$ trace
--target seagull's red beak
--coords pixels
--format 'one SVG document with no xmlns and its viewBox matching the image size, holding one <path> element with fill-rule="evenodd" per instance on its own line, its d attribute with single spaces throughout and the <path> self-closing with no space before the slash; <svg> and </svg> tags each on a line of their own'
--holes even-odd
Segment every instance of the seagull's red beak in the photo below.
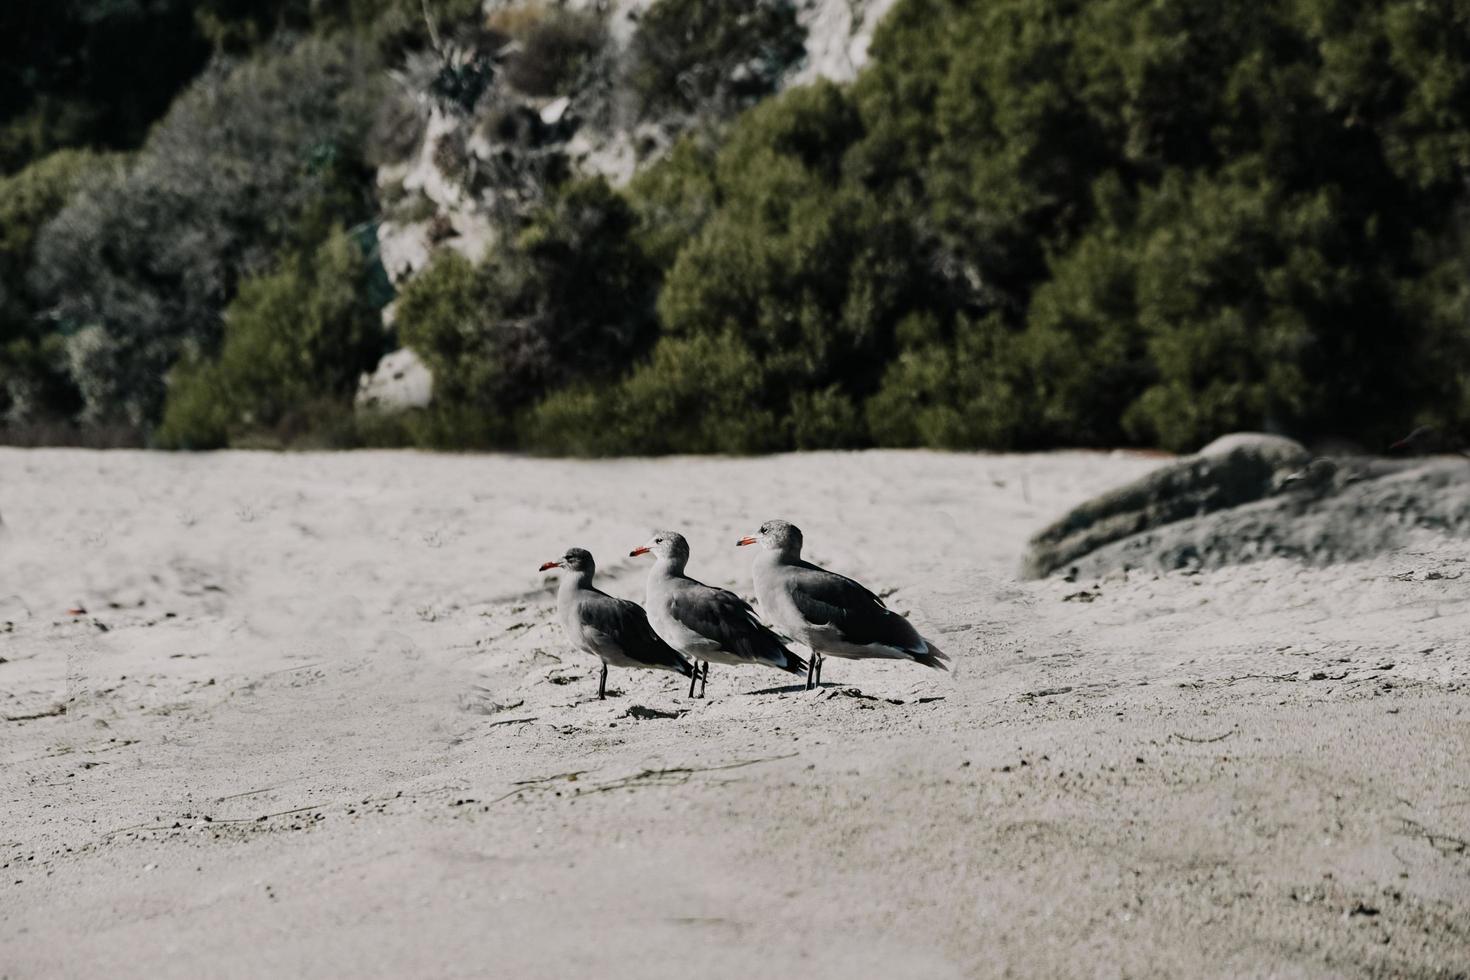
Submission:
<svg viewBox="0 0 1470 980">
<path fill-rule="evenodd" d="M 753 545 L 757 543 L 757 539 L 752 536 L 746 536 L 737 541 L 737 546 L 742 546 Z"/>
<path fill-rule="evenodd" d="M 634 557 L 649 553 L 651 549 L 646 546 L 641 546 L 630 551 L 629 556 Z"/>
<path fill-rule="evenodd" d="M 540 566 L 539 571 L 545 571 L 554 568 L 562 567 L 562 563 L 559 561 L 549 561 L 544 563 Z"/>
</svg>

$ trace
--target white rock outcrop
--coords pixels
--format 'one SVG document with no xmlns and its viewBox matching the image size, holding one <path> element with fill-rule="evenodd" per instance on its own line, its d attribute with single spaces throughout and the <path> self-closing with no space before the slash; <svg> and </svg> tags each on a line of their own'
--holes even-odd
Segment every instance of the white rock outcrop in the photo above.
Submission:
<svg viewBox="0 0 1470 980">
<path fill-rule="evenodd" d="M 400 287 L 428 264 L 437 248 L 451 248 L 478 262 L 494 240 L 494 225 L 489 216 L 494 192 L 478 196 L 465 188 L 464 182 L 442 172 L 435 159 L 440 139 L 460 139 L 470 156 L 487 165 L 497 151 L 481 133 L 478 119 L 430 105 L 422 141 L 406 161 L 379 169 L 379 187 L 399 186 L 403 193 L 422 195 L 433 207 L 434 215 L 421 220 L 381 222 L 378 229 L 380 256 L 391 280 Z M 556 131 L 556 143 L 577 172 L 604 177 L 615 186 L 625 185 L 640 167 L 652 162 L 673 139 L 670 133 L 653 124 L 631 122 L 626 126 L 589 125 L 579 118 L 579 93 L 573 92 L 542 100 L 526 100 L 540 124 Z M 806 0 L 798 4 L 798 19 L 807 32 L 805 60 L 785 81 L 785 88 L 827 79 L 843 84 L 852 81 L 866 64 L 873 32 L 898 0 Z M 428 369 L 407 350 L 389 353 L 373 374 L 365 376 L 357 404 L 375 409 L 426 404 L 433 385 Z M 567 8 L 599 11 L 605 20 L 610 45 L 625 50 L 636 31 L 639 17 L 655 0 L 568 0 Z M 517 5 L 523 0 L 485 0 L 485 14 Z"/>
<path fill-rule="evenodd" d="M 433 378 L 430 370 L 411 349 L 401 348 L 384 356 L 373 373 L 362 375 L 355 398 L 355 405 L 358 410 L 387 412 L 426 407 L 432 399 Z"/>
<path fill-rule="evenodd" d="M 792 78 L 790 85 L 806 84 L 821 78 L 840 83 L 851 82 L 866 64 L 873 34 L 881 20 L 898 0 L 816 0 L 803 8 L 798 18 L 807 30 L 806 63 Z"/>
</svg>

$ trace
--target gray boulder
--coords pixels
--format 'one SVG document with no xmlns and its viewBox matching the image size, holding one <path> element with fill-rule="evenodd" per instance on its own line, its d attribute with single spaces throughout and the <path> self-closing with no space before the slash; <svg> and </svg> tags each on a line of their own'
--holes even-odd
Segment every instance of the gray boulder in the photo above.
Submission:
<svg viewBox="0 0 1470 980">
<path fill-rule="evenodd" d="M 1375 466 L 1355 479 L 1304 492 L 1284 492 L 1255 502 L 1157 528 L 1111 543 L 1083 557 L 1076 564 L 1079 576 L 1100 577 L 1118 568 L 1157 571 L 1215 568 L 1272 557 L 1287 557 L 1315 565 L 1363 559 L 1412 545 L 1412 531 L 1433 531 L 1460 536 L 1470 534 L 1470 466 L 1463 460 L 1439 459 L 1378 470 Z"/>
<path fill-rule="evenodd" d="M 1119 569 L 1162 571 L 1218 567 L 1275 556 L 1289 557 L 1316 564 L 1359 559 L 1403 547 L 1416 529 L 1459 535 L 1470 534 L 1470 461 L 1454 456 L 1405 461 L 1363 457 L 1311 458 L 1299 444 L 1273 436 L 1231 434 L 1190 456 L 1082 505 L 1033 537 L 1023 563 L 1022 575 L 1035 579 L 1063 569 L 1080 578 L 1099 578 Z"/>
<path fill-rule="evenodd" d="M 1304 467 L 1311 459 L 1305 448 L 1290 439 L 1264 434 L 1238 433 L 1222 437 L 1195 454 L 1147 474 L 1140 479 L 1088 501 L 1033 536 L 1023 560 L 1022 577 L 1041 578 L 1106 545 L 1150 529 L 1258 500 L 1270 493 L 1281 476 Z"/>
</svg>

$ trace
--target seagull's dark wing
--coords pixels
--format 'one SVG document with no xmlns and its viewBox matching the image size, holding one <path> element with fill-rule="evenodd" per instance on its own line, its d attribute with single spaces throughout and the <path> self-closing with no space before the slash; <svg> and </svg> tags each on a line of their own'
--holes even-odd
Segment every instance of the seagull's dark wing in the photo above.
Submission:
<svg viewBox="0 0 1470 980">
<path fill-rule="evenodd" d="M 628 659 L 647 666 L 674 670 L 686 676 L 691 676 L 695 667 L 690 661 L 663 641 L 654 631 L 649 623 L 644 609 L 635 602 L 600 593 L 583 601 L 579 611 L 584 623 L 614 640 Z"/>
<path fill-rule="evenodd" d="M 836 626 L 843 641 L 859 646 L 879 644 L 914 653 L 926 653 L 930 647 L 904 617 L 888 609 L 879 597 L 855 581 L 802 560 L 792 567 L 792 600 L 810 624 Z"/>
<path fill-rule="evenodd" d="M 722 649 L 744 660 L 769 664 L 793 673 L 805 673 L 807 666 L 805 660 L 788 649 L 770 629 L 760 622 L 751 606 L 732 592 L 705 585 L 690 579 L 688 584 L 676 591 L 670 606 L 670 613 L 688 629 L 720 645 Z"/>
</svg>

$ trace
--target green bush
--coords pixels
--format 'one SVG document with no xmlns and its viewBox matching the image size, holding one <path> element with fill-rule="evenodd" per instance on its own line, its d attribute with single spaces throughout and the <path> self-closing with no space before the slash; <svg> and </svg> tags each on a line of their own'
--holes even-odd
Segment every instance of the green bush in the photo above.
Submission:
<svg viewBox="0 0 1470 980">
<path fill-rule="evenodd" d="M 41 227 L 59 211 L 88 176 L 114 165 L 112 157 L 84 151 L 62 150 L 35 162 L 17 174 L 0 179 L 0 352 L 0 421 L 9 426 L 68 418 L 79 409 L 79 394 L 70 380 L 64 337 L 49 330 L 49 325 L 37 316 L 40 304 L 25 279 L 34 259 L 34 244 Z"/>
<path fill-rule="evenodd" d="M 771 99 L 740 119 L 715 161 L 714 190 L 693 199 L 719 202 L 673 261 L 659 298 L 659 312 L 666 335 L 677 337 L 732 335 L 760 361 L 767 382 L 753 407 L 775 414 L 790 434 L 790 445 L 855 445 L 867 441 L 856 406 L 876 390 L 895 348 L 895 326 L 907 315 L 927 309 L 938 297 L 927 252 L 912 222 L 862 183 L 845 178 L 844 156 L 864 134 L 854 107 L 837 86 L 820 82 Z"/>
<path fill-rule="evenodd" d="M 680 138 L 663 158 L 638 172 L 629 186 L 629 199 L 638 217 L 638 242 L 650 261 L 662 272 L 672 265 L 681 248 L 700 231 L 719 203 L 719 189 L 715 174 L 715 147 L 712 140 L 696 133 Z"/>
<path fill-rule="evenodd" d="M 356 243 L 338 231 L 312 254 L 288 260 L 277 272 L 245 281 L 226 314 L 225 338 L 217 361 L 186 360 L 176 369 L 156 441 L 165 448 L 202 449 L 238 442 L 247 434 L 273 433 L 286 443 L 331 420 L 333 406 L 348 407 L 360 374 L 372 368 L 385 349 L 378 311 L 367 299 L 369 267 Z"/>
<path fill-rule="evenodd" d="M 640 17 L 630 50 L 629 82 L 645 116 L 674 112 L 718 117 L 752 103 L 774 91 L 781 78 L 804 54 L 805 32 L 797 20 L 795 5 L 789 0 L 656 0 Z"/>
<path fill-rule="evenodd" d="M 397 306 L 396 326 L 403 341 L 418 352 L 435 375 L 435 403 L 445 409 L 457 408 L 481 418 L 493 442 L 509 441 L 515 418 L 551 389 L 578 382 L 615 379 L 647 352 L 655 331 L 652 310 L 656 274 L 635 241 L 635 216 L 627 203 L 601 180 L 573 182 L 562 189 L 514 240 L 477 266 L 455 253 L 442 253 L 405 290 Z"/>
<path fill-rule="evenodd" d="M 789 410 L 791 426 L 791 442 L 797 450 L 854 448 L 867 444 L 870 440 L 861 416 L 852 398 L 842 390 L 840 385 L 834 384 L 816 391 L 800 391 L 793 394 Z"/>
<path fill-rule="evenodd" d="M 172 364 L 169 439 L 193 445 L 248 438 L 526 446 L 577 453 L 715 451 L 878 445 L 1022 447 L 1140 443 L 1188 450 L 1229 429 L 1259 428 L 1380 445 L 1417 422 L 1470 427 L 1470 7 L 1441 0 L 1289 0 L 1283 3 L 1158 4 L 1142 0 L 899 0 L 872 40 L 872 62 L 851 87 L 815 83 L 768 98 L 803 54 L 802 30 L 789 0 L 657 0 L 640 18 L 622 76 L 598 74 L 578 114 L 606 123 L 629 94 L 644 117 L 690 133 L 619 195 L 600 181 L 567 181 L 568 161 L 531 105 L 482 97 L 496 70 L 487 40 L 516 36 L 525 47 L 505 65 L 513 87 L 547 96 L 608 65 L 597 18 L 535 3 L 499 8 L 481 23 L 474 0 L 432 4 L 431 19 L 469 60 L 421 50 L 430 31 L 416 0 L 211 0 L 193 7 L 216 47 L 256 51 L 247 61 L 220 60 L 180 98 L 127 168 L 83 167 L 58 157 L 0 207 L 0 346 L 9 414 L 78 404 L 90 425 L 155 421 Z M 304 347 L 260 282 L 303 304 L 323 289 L 317 248 L 334 226 L 368 228 L 374 205 L 362 137 L 380 93 L 377 53 L 316 37 L 289 52 L 272 38 L 284 28 L 367 32 L 392 42 L 442 104 L 485 113 L 475 128 L 497 151 L 473 161 L 447 142 L 442 161 L 497 207 L 503 234 L 482 262 L 439 256 L 402 297 L 398 329 L 436 372 L 435 405 L 393 422 L 350 420 L 340 391 L 324 396 L 271 358 Z M 44 48 L 1 62 L 0 165 L 76 138 L 114 106 L 133 114 L 99 130 L 101 144 L 140 136 L 157 91 L 109 95 L 94 86 L 119 77 L 100 55 L 140 23 L 133 8 L 97 11 L 94 37 L 73 0 L 22 16 L 78 43 L 75 64 Z M 384 109 L 373 162 L 402 157 L 425 109 L 409 100 Z M 163 76 L 197 54 L 198 32 L 177 31 L 184 7 L 162 0 L 154 12 L 174 43 Z M 320 346 L 303 361 L 332 376 Z"/>
<path fill-rule="evenodd" d="M 1029 445 L 1146 443 L 1187 450 L 1233 428 L 1272 428 L 1301 436 L 1340 435 L 1373 445 L 1425 413 L 1424 403 L 1459 404 L 1457 373 L 1442 366 L 1465 351 L 1463 291 L 1455 287 L 1457 210 L 1470 164 L 1470 14 L 1455 5 L 1306 0 L 1267 9 L 1237 0 L 1213 6 L 1150 5 L 1136 0 L 1002 0 L 977 6 L 950 0 L 904 0 L 880 28 L 871 48 L 875 61 L 853 89 L 866 135 L 844 158 L 848 173 L 912 209 L 921 242 L 930 240 L 955 312 L 992 326 L 984 377 L 961 380 L 973 362 L 958 324 L 954 336 L 904 348 L 867 411 L 873 436 L 885 444 Z M 1010 390 L 1019 413 L 975 392 Z"/>
<path fill-rule="evenodd" d="M 1033 425 L 1037 440 L 1043 444 L 1063 443 L 1104 446 L 1128 443 L 1122 420 L 1143 389 L 1154 380 L 1137 294 L 1137 279 L 1141 270 L 1138 249 L 1111 225 L 1105 225 L 1053 262 L 1049 279 L 1034 290 L 1018 354 L 1035 380 Z"/>
<path fill-rule="evenodd" d="M 523 426 L 527 443 L 545 451 L 583 455 L 695 453 L 748 453 L 769 451 L 783 444 L 775 414 L 757 408 L 765 381 L 759 361 L 734 337 L 723 335 L 661 340 L 649 360 L 618 384 L 596 388 L 580 386 L 554 393 L 537 407 Z"/>
<path fill-rule="evenodd" d="M 998 449 L 1033 448 L 1036 444 L 1037 387 L 1019 348 L 1019 338 L 996 314 L 976 320 L 961 318 L 955 325 L 952 340 L 924 340 L 905 349 L 889 366 L 880 389 L 865 405 L 870 431 L 877 444 L 897 447 L 918 445 L 949 449 L 984 447 Z"/>
<path fill-rule="evenodd" d="M 363 138 L 380 85 L 374 62 L 358 47 L 345 43 L 305 40 L 290 49 L 207 71 L 172 107 L 126 170 L 107 171 L 87 182 L 40 234 L 30 279 L 54 320 L 68 329 L 91 328 L 90 341 L 73 355 L 74 377 L 85 398 L 84 419 L 95 424 L 111 419 L 145 427 L 160 417 L 166 372 L 185 350 L 213 354 L 220 341 L 223 311 L 242 278 L 268 270 L 282 250 L 313 249 L 335 224 L 354 225 L 371 214 L 371 177 L 361 158 Z"/>
<path fill-rule="evenodd" d="M 159 448 L 186 450 L 210 450 L 228 447 L 236 419 L 232 395 L 217 365 L 194 356 L 186 356 L 177 363 L 171 373 L 164 416 L 154 433 L 154 442 Z"/>
</svg>

